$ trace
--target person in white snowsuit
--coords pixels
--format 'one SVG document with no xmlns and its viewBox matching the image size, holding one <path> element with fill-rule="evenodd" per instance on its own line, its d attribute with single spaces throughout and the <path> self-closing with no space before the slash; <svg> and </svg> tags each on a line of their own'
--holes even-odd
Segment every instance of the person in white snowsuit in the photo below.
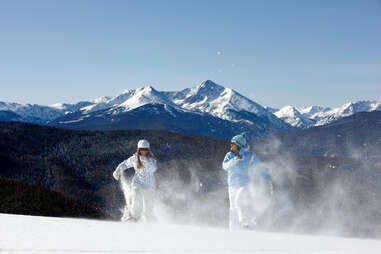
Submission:
<svg viewBox="0 0 381 254">
<path fill-rule="evenodd" d="M 137 152 L 133 155 L 119 164 L 115 171 L 113 173 L 113 177 L 117 180 L 119 180 L 123 171 L 129 168 L 134 168 L 135 172 L 134 176 L 131 182 L 130 188 L 129 197 L 126 197 L 127 207 L 127 211 L 122 218 L 122 221 L 132 220 L 136 220 L 140 218 L 144 221 L 154 221 L 154 198 L 156 186 L 156 181 L 154 173 L 157 171 L 157 162 L 150 150 L 150 143 L 146 140 L 139 140 L 137 147 Z M 138 203 L 143 207 L 140 210 Z M 132 201 L 128 204 L 129 199 Z M 141 212 L 139 215 L 139 209 Z"/>
<path fill-rule="evenodd" d="M 260 159 L 252 152 L 247 151 L 247 141 L 244 133 L 239 135 L 234 136 L 231 141 L 231 150 L 226 155 L 222 164 L 222 168 L 228 172 L 228 183 L 229 203 L 230 207 L 229 212 L 229 229 L 246 228 L 250 227 L 246 208 L 249 196 L 249 190 L 248 186 L 250 182 L 249 171 L 255 164 L 261 163 Z M 263 178 L 271 183 L 271 177 L 262 166 L 262 173 Z"/>
</svg>

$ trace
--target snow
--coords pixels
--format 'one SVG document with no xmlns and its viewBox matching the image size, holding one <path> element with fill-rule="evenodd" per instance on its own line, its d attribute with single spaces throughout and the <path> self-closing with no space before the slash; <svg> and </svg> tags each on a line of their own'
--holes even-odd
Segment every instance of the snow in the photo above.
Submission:
<svg viewBox="0 0 381 254">
<path fill-rule="evenodd" d="M 340 237 L 298 235 L 250 231 L 232 231 L 222 228 L 205 228 L 193 226 L 189 226 L 162 224 L 125 223 L 119 222 L 89 220 L 0 214 L 0 253 L 63 253 L 67 254 L 76 253 L 214 253 L 306 253 L 327 253 L 332 254 L 343 253 L 347 254 L 358 253 L 381 253 L 381 240 L 338 238 Z"/>
<path fill-rule="evenodd" d="M 102 96 L 98 98 L 93 101 L 95 103 L 102 103 L 106 102 L 112 98 L 113 97 L 106 96 Z"/>
<path fill-rule="evenodd" d="M 99 103 L 82 108 L 83 113 L 88 113 L 109 108 L 117 109 L 118 113 L 128 112 L 129 111 L 148 104 L 158 104 L 170 105 L 176 107 L 178 107 L 170 101 L 165 98 L 161 93 L 157 91 L 151 86 L 141 87 L 141 88 L 125 90 L 123 93 L 115 97 L 108 97 L 98 98 Z M 124 110 L 118 110 L 122 108 Z"/>
<path fill-rule="evenodd" d="M 36 119 L 40 119 L 38 122 L 46 123 L 57 118 L 62 116 L 68 113 L 73 112 L 78 110 L 86 105 L 92 104 L 91 102 L 83 101 L 75 104 L 56 103 L 48 106 L 44 106 L 35 104 L 27 104 L 25 105 L 16 103 L 12 103 L 0 102 L 0 110 L 11 111 L 19 115 L 27 121 L 36 122 Z"/>
<path fill-rule="evenodd" d="M 34 104 L 35 105 L 28 104 L 24 105 L 16 103 L 12 103 L 0 102 L 0 110 L 11 111 L 19 115 L 24 118 L 38 118 L 44 120 L 52 120 L 63 115 L 65 113 L 64 112 L 56 108 L 47 106 L 42 106 Z"/>
<path fill-rule="evenodd" d="M 299 108 L 290 106 L 286 106 L 279 110 L 273 113 L 278 117 L 292 125 L 296 127 L 302 128 L 306 128 L 314 126 L 319 126 L 328 124 L 334 121 L 354 114 L 360 112 L 370 112 L 376 110 L 381 110 L 381 101 L 360 101 L 356 102 L 350 102 L 343 105 L 339 107 L 333 109 L 317 106 L 312 106 L 304 108 Z"/>
<path fill-rule="evenodd" d="M 100 110 L 109 109 L 116 110 L 118 113 L 111 113 L 114 115 L 132 110 L 147 104 L 161 104 L 170 106 L 178 111 L 185 111 L 195 113 L 207 113 L 213 116 L 226 120 L 234 122 L 245 121 L 236 112 L 246 111 L 262 117 L 266 118 L 276 126 L 281 128 L 286 127 L 285 122 L 295 127 L 302 128 L 306 128 L 328 124 L 343 117 L 364 111 L 368 111 L 381 110 L 381 101 L 367 101 L 349 102 L 340 107 L 332 109 L 325 107 L 315 106 L 311 106 L 304 108 L 299 108 L 288 106 L 278 110 L 263 107 L 232 89 L 223 87 L 209 80 L 206 80 L 195 87 L 182 90 L 178 92 L 162 92 L 155 90 L 152 86 L 148 86 L 135 89 L 124 90 L 122 94 L 112 97 L 103 96 L 96 99 L 91 102 L 80 102 L 76 104 L 72 104 L 58 103 L 47 106 L 0 102 L 0 110 L 9 110 L 19 115 L 27 121 L 36 121 L 35 118 L 48 122 L 64 115 L 70 112 L 75 112 L 79 110 L 84 114 Z"/>
<path fill-rule="evenodd" d="M 295 107 L 289 105 L 287 106 L 286 106 L 274 113 L 277 117 L 283 120 L 291 125 L 295 127 L 302 128 L 306 128 L 312 126 L 315 122 L 312 120 L 308 118 L 303 114 L 302 113 L 303 111 Z M 306 110 L 307 114 L 312 111 Z"/>
<path fill-rule="evenodd" d="M 85 115 L 77 119 L 68 121 L 61 121 L 58 123 L 63 124 L 67 124 L 79 122 L 83 121 L 84 119 L 90 117 L 90 115 Z"/>
<path fill-rule="evenodd" d="M 67 106 L 67 104 L 63 103 L 57 103 L 55 104 L 49 105 L 49 107 L 55 108 L 61 110 L 65 110 Z"/>
<path fill-rule="evenodd" d="M 204 112 L 216 117 L 233 122 L 243 121 L 241 119 L 237 119 L 235 112 L 247 111 L 255 114 L 259 116 L 265 116 L 273 123 L 278 126 L 282 126 L 284 124 L 263 107 L 238 93 L 232 89 L 220 86 L 209 80 L 208 80 L 201 83 L 197 86 L 193 88 L 183 90 L 179 92 L 171 92 L 167 93 L 168 99 L 181 108 L 193 112 L 198 112 L 196 111 Z"/>
<path fill-rule="evenodd" d="M 234 121 L 234 117 L 228 113 L 228 109 L 232 109 L 238 111 L 246 110 L 250 112 L 263 114 L 266 110 L 259 109 L 262 107 L 250 101 L 229 88 L 225 88 L 216 84 L 211 81 L 205 81 L 194 88 L 190 89 L 189 94 L 184 91 L 180 92 L 180 93 L 184 94 L 182 99 L 178 99 L 173 102 L 178 105 L 182 108 L 193 111 L 197 110 L 208 113 L 219 118 L 227 120 Z"/>
<path fill-rule="evenodd" d="M 172 105 L 173 103 L 167 100 L 157 91 L 151 86 L 147 86 L 143 88 L 136 89 L 133 95 L 118 106 L 119 107 L 125 108 L 125 112 L 139 107 L 148 104 L 162 104 L 166 105 L 167 104 Z"/>
<path fill-rule="evenodd" d="M 57 103 L 49 106 L 40 106 L 36 105 L 32 110 L 31 106 L 15 105 L 0 103 L 0 108 L 9 108 L 23 117 L 26 115 L 40 118 L 49 121 L 53 120 L 70 112 L 81 111 L 82 114 L 87 114 L 91 112 L 108 109 L 115 111 L 117 113 L 110 113 L 114 115 L 127 112 L 147 104 L 161 104 L 170 106 L 178 111 L 182 111 L 191 112 L 196 114 L 203 113 L 207 113 L 213 116 L 226 120 L 234 122 L 246 121 L 238 116 L 236 112 L 246 111 L 262 117 L 266 118 L 276 126 L 282 128 L 286 126 L 283 121 L 279 119 L 260 105 L 231 89 L 220 86 L 209 80 L 206 80 L 195 87 L 186 89 L 179 92 L 160 92 L 149 86 L 133 89 L 126 90 L 120 95 L 113 97 L 102 96 L 96 99 L 91 102 L 72 104 Z"/>
<path fill-rule="evenodd" d="M 284 122 L 279 119 L 260 105 L 243 96 L 232 89 L 220 86 L 209 80 L 207 80 L 195 87 L 182 90 L 178 92 L 162 92 L 155 90 L 152 86 L 148 86 L 135 89 L 126 90 L 121 94 L 115 97 L 101 97 L 92 102 L 95 103 L 81 108 L 83 114 L 106 109 L 110 109 L 112 115 L 124 113 L 147 104 L 158 104 L 167 105 L 176 110 L 190 112 L 197 114 L 202 113 L 207 113 L 213 116 L 233 122 L 246 121 L 238 117 L 236 112 L 246 111 L 267 118 L 274 124 L 279 127 L 285 127 Z"/>
<path fill-rule="evenodd" d="M 351 102 L 347 103 L 342 106 L 328 111 L 322 112 L 318 112 L 311 117 L 314 117 L 317 121 L 316 125 L 314 126 L 319 126 L 328 124 L 334 121 L 342 118 L 348 116 L 352 115 L 359 112 L 370 112 L 376 110 L 381 110 L 381 101 L 359 101 L 357 102 Z"/>
</svg>

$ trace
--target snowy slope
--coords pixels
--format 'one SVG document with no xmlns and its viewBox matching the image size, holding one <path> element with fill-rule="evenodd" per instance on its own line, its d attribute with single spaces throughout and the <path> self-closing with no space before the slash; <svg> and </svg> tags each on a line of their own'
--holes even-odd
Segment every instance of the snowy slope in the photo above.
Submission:
<svg viewBox="0 0 381 254">
<path fill-rule="evenodd" d="M 327 112 L 331 110 L 331 108 L 318 106 L 308 106 L 310 107 L 302 108 L 298 109 L 303 116 L 306 117 L 310 118 L 314 118 L 315 115 L 320 114 Z"/>
<path fill-rule="evenodd" d="M 148 86 L 135 89 L 126 90 L 121 94 L 114 97 L 109 97 L 103 96 L 90 102 L 81 102 L 74 104 L 57 103 L 49 106 L 33 105 L 30 104 L 24 105 L 13 103 L 0 102 L 0 111 L 11 111 L 19 115 L 23 121 L 46 124 L 69 113 L 74 113 L 78 112 L 84 115 L 82 116 L 75 115 L 75 119 L 69 119 L 66 121 L 78 121 L 78 119 L 86 119 L 89 113 L 107 109 L 113 115 L 125 113 L 148 104 L 156 104 L 169 105 L 173 108 L 179 111 L 191 112 L 196 114 L 205 113 L 215 117 L 233 122 L 244 122 L 250 125 L 258 124 L 257 117 L 261 118 L 259 122 L 264 121 L 269 123 L 273 126 L 268 131 L 273 131 L 279 129 L 289 129 L 290 125 L 299 128 L 308 128 L 312 126 L 325 125 L 342 118 L 363 111 L 381 110 L 381 101 L 367 101 L 351 102 L 334 109 L 324 107 L 314 106 L 303 108 L 299 108 L 288 106 L 278 110 L 264 107 L 247 98 L 230 88 L 226 88 L 217 84 L 210 80 L 206 80 L 195 87 L 182 90 L 178 92 L 164 92 L 155 90 L 152 86 Z M 265 129 L 269 126 L 259 124 L 259 129 Z"/>
<path fill-rule="evenodd" d="M 229 114 L 228 109 L 232 109 L 238 111 L 244 110 L 250 112 L 260 115 L 266 115 L 268 113 L 263 107 L 243 96 L 231 89 L 220 86 L 209 80 L 207 80 L 195 87 L 178 92 L 168 93 L 169 98 L 171 98 L 174 103 L 185 109 L 192 110 L 197 110 L 209 113 L 220 118 L 228 120 L 234 120 L 234 118 Z"/>
<path fill-rule="evenodd" d="M 79 110 L 84 107 L 91 105 L 95 103 L 99 103 L 101 102 L 100 99 L 97 99 L 93 101 L 95 102 L 80 102 L 75 104 L 59 103 L 49 105 L 50 108 L 54 108 L 58 110 L 59 110 L 65 114 L 65 113 L 74 112 Z"/>
<path fill-rule="evenodd" d="M 55 218 L 0 214 L 0 253 L 64 253 L 68 254 L 73 253 L 277 253 L 325 253 L 334 254 L 341 253 L 345 254 L 360 253 L 375 254 L 381 253 L 381 240 L 353 239 L 348 239 L 336 237 L 312 236 L 260 232 L 252 231 L 231 231 L 221 228 L 204 228 L 189 226 L 162 224 L 128 224 L 119 222 L 97 221 L 74 219 Z"/>
<path fill-rule="evenodd" d="M 114 115 L 124 113 L 148 104 L 158 104 L 169 105 L 177 110 L 182 111 L 196 113 L 206 113 L 224 120 L 235 122 L 243 120 L 253 124 L 253 122 L 239 114 L 243 111 L 251 113 L 257 116 L 268 119 L 272 124 L 282 128 L 288 127 L 284 122 L 276 117 L 262 106 L 254 102 L 231 89 L 220 86 L 209 80 L 207 80 L 195 87 L 186 89 L 179 92 L 161 92 L 156 90 L 150 86 L 134 89 L 126 90 L 120 95 L 113 97 L 104 97 L 98 100 L 94 101 L 94 104 L 81 108 L 81 112 L 85 114 L 110 108 L 108 112 Z"/>
<path fill-rule="evenodd" d="M 116 97 L 108 98 L 102 98 L 96 103 L 82 108 L 78 111 L 63 116 L 50 122 L 49 125 L 61 128 L 109 130 L 126 130 L 135 128 L 142 129 L 157 129 L 227 139 L 239 132 L 245 131 L 249 133 L 250 137 L 259 137 L 271 132 L 292 128 L 292 127 L 258 104 L 229 88 L 225 88 L 208 80 L 195 87 L 176 92 L 160 92 L 149 86 L 125 91 Z M 202 124 L 202 131 L 196 131 L 192 125 L 200 125 L 200 120 L 210 125 Z M 187 126 L 183 124 L 192 118 L 195 118 Z M 152 118 L 156 119 L 153 124 Z"/>
<path fill-rule="evenodd" d="M 360 101 L 356 102 L 351 102 L 347 103 L 340 107 L 324 112 L 318 112 L 311 116 L 317 121 L 316 126 L 319 126 L 328 124 L 334 121 L 342 118 L 348 116 L 352 115 L 359 112 L 369 112 L 377 110 L 377 111 L 381 110 L 381 101 Z"/>
<path fill-rule="evenodd" d="M 332 109 L 318 106 L 312 106 L 304 108 L 299 108 L 290 106 L 286 106 L 279 110 L 274 113 L 277 117 L 281 119 L 295 127 L 302 128 L 308 128 L 313 126 L 317 126 L 326 125 L 332 122 L 351 115 L 361 112 L 369 112 L 377 110 L 381 110 L 381 101 L 360 101 L 356 102 L 350 102 L 345 104 L 340 107 Z"/>
<path fill-rule="evenodd" d="M 283 120 L 293 126 L 299 128 L 307 128 L 314 125 L 315 121 L 303 115 L 297 108 L 291 106 L 287 106 L 274 113 L 277 117 Z"/>
<path fill-rule="evenodd" d="M 257 116 L 266 118 L 273 124 L 282 128 L 287 128 L 287 126 L 270 112 L 263 107 L 230 88 L 226 88 L 219 85 L 210 80 L 206 80 L 193 88 L 183 90 L 179 92 L 169 92 L 165 93 L 168 99 L 183 109 L 191 111 L 197 111 L 204 112 L 216 117 L 226 120 L 235 122 L 244 120 L 252 124 L 255 123 L 249 119 L 245 119 L 239 112 L 248 112 L 256 115 Z"/>
<path fill-rule="evenodd" d="M 17 121 L 22 121 L 42 124 L 46 124 L 50 121 L 62 116 L 69 112 L 73 112 L 78 110 L 83 107 L 93 104 L 93 102 L 80 102 L 75 104 L 57 103 L 52 105 L 46 106 L 34 104 L 27 104 L 23 105 L 23 104 L 14 103 L 0 102 L 0 111 L 9 111 L 14 113 L 22 117 Z M 9 121 L 13 119 L 8 119 Z"/>
<path fill-rule="evenodd" d="M 96 103 L 87 107 L 83 107 L 81 110 L 85 113 L 88 113 L 105 109 L 110 108 L 123 108 L 122 112 L 127 112 L 134 109 L 147 104 L 162 104 L 174 106 L 172 102 L 168 101 L 161 93 L 156 90 L 151 86 L 147 86 L 141 88 L 126 90 L 121 94 L 115 97 L 103 97 L 102 99 L 98 99 Z"/>
<path fill-rule="evenodd" d="M 237 117 L 237 112 L 246 111 L 256 115 L 268 118 L 274 124 L 285 127 L 283 122 L 278 119 L 264 108 L 260 105 L 252 101 L 231 89 L 220 86 L 209 80 L 207 80 L 195 87 L 186 89 L 179 92 L 161 92 L 156 90 L 152 87 L 148 86 L 131 90 L 127 90 L 120 95 L 99 102 L 81 109 L 84 113 L 88 113 L 101 110 L 108 108 L 118 109 L 118 113 L 129 111 L 148 104 L 160 104 L 169 105 L 178 110 L 182 110 L 187 112 L 200 113 L 206 113 L 224 120 L 235 121 L 241 117 Z"/>
<path fill-rule="evenodd" d="M 186 89 L 179 92 L 163 92 L 155 90 L 152 86 L 148 86 L 135 89 L 126 90 L 121 94 L 114 97 L 108 97 L 104 96 L 90 102 L 82 102 L 74 104 L 57 103 L 49 106 L 12 104 L 6 103 L 0 104 L 0 110 L 15 112 L 25 119 L 31 116 L 42 120 L 36 122 L 41 123 L 46 123 L 64 116 L 69 113 L 77 113 L 84 114 L 81 116 L 75 115 L 75 119 L 67 119 L 66 122 L 77 121 L 80 119 L 86 119 L 88 114 L 93 112 L 110 109 L 107 113 L 114 115 L 122 114 L 148 104 L 157 104 L 168 105 L 179 111 L 190 112 L 196 114 L 208 114 L 215 117 L 232 122 L 243 122 L 250 125 L 257 124 L 259 129 L 263 129 L 264 133 L 266 128 L 270 131 L 281 129 L 288 129 L 290 126 L 260 105 L 231 89 L 220 86 L 209 80 L 207 80 L 195 87 Z M 29 122 L 35 122 L 33 118 Z"/>
<path fill-rule="evenodd" d="M 24 105 L 16 103 L 14 103 L 0 102 L 0 110 L 3 111 L 11 111 L 17 114 L 25 120 L 23 121 L 28 121 L 40 123 L 44 123 L 50 120 L 52 120 L 63 115 L 63 112 L 59 109 L 47 106 L 43 106 L 34 104 L 35 105 L 28 104 Z"/>
</svg>

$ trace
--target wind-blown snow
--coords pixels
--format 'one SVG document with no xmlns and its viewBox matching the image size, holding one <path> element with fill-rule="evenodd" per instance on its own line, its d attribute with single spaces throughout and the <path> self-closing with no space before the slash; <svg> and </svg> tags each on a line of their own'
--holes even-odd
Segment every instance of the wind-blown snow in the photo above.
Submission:
<svg viewBox="0 0 381 254">
<path fill-rule="evenodd" d="M 0 253 L 64 253 L 68 254 L 75 253 L 255 253 L 325 253 L 334 254 L 341 253 L 345 254 L 360 253 L 375 254 L 381 253 L 381 240 L 349 239 L 334 237 L 296 235 L 250 231 L 231 231 L 221 228 L 204 228 L 178 225 L 129 223 L 87 220 L 0 214 Z"/>
</svg>

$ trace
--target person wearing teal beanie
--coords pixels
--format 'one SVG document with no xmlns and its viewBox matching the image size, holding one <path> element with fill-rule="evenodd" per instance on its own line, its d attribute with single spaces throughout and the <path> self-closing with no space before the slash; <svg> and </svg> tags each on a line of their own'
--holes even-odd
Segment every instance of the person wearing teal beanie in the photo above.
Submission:
<svg viewBox="0 0 381 254">
<path fill-rule="evenodd" d="M 222 168 L 227 171 L 228 175 L 229 199 L 229 203 L 230 207 L 229 212 L 229 229 L 246 228 L 250 227 L 248 220 L 249 219 L 244 207 L 244 204 L 248 196 L 248 186 L 250 182 L 249 169 L 255 165 L 261 163 L 260 159 L 252 152 L 249 152 L 245 133 L 243 133 L 233 137 L 231 140 L 231 150 L 226 155 L 222 164 Z M 271 177 L 264 169 L 262 173 L 263 178 L 271 183 Z"/>
</svg>

